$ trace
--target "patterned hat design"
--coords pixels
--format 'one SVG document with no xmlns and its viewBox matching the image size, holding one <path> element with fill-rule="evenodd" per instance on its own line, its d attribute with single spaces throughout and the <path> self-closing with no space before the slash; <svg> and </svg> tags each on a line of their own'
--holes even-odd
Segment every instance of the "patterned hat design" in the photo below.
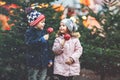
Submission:
<svg viewBox="0 0 120 80">
<path fill-rule="evenodd" d="M 39 22 L 45 18 L 45 16 L 41 13 L 35 10 L 33 10 L 27 15 L 28 21 L 30 26 L 34 26 Z"/>
</svg>

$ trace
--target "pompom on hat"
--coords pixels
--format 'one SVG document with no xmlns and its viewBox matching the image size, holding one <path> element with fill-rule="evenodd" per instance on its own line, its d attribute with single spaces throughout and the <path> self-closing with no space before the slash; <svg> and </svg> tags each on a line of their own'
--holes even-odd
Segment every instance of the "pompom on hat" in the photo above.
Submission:
<svg viewBox="0 0 120 80">
<path fill-rule="evenodd" d="M 32 26 L 34 26 L 39 22 L 45 18 L 45 17 L 46 16 L 41 13 L 35 10 L 30 10 L 30 12 L 28 8 L 28 10 L 27 17 L 29 25 Z"/>
<path fill-rule="evenodd" d="M 70 32 L 74 32 L 78 30 L 78 26 L 73 22 L 73 20 L 65 18 L 66 19 L 64 19 L 60 22 L 62 23 L 67 27 Z"/>
</svg>

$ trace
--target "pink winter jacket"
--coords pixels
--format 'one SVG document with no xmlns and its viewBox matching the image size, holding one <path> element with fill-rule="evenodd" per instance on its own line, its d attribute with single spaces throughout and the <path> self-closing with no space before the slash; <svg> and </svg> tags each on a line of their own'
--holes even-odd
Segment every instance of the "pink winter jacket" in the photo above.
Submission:
<svg viewBox="0 0 120 80">
<path fill-rule="evenodd" d="M 79 75 L 80 73 L 80 64 L 79 59 L 82 54 L 82 51 L 83 49 L 80 42 L 78 38 L 74 38 L 74 37 L 71 38 L 65 42 L 64 46 L 61 45 L 61 44 L 63 40 L 63 36 L 60 36 L 56 38 L 54 42 L 52 50 L 53 50 L 53 51 L 56 55 L 55 54 L 54 67 L 54 74 L 56 74 L 64 76 L 72 76 Z M 64 62 L 70 57 L 73 58 L 74 62 L 73 64 L 69 65 Z"/>
</svg>

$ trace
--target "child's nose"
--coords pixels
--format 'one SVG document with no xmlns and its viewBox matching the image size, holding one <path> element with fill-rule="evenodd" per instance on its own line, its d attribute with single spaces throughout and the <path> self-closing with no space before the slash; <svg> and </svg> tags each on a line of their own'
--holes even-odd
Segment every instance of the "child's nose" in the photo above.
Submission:
<svg viewBox="0 0 120 80">
<path fill-rule="evenodd" d="M 45 23 L 42 24 L 45 25 Z"/>
<path fill-rule="evenodd" d="M 61 25 L 60 27 L 62 28 L 64 26 Z"/>
</svg>

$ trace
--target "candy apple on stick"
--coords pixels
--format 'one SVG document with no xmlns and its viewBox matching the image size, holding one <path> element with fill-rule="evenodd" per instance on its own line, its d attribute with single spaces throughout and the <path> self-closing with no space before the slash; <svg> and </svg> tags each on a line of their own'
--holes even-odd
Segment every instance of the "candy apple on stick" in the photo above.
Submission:
<svg viewBox="0 0 120 80">
<path fill-rule="evenodd" d="M 52 27 L 50 27 L 46 29 L 47 34 L 45 35 L 44 36 L 45 40 L 48 40 L 49 36 L 49 34 L 50 34 L 54 31 Z"/>
<path fill-rule="evenodd" d="M 64 33 L 64 39 L 62 43 L 62 46 L 64 46 L 65 42 L 66 41 L 70 39 L 71 38 L 70 34 L 66 33 L 65 35 Z"/>
<path fill-rule="evenodd" d="M 69 40 L 71 38 L 70 34 L 66 34 L 68 33 L 64 34 L 64 38 L 65 40 Z"/>
<path fill-rule="evenodd" d="M 48 27 L 47 29 L 47 33 L 50 34 L 55 30 L 51 27 Z"/>
</svg>

